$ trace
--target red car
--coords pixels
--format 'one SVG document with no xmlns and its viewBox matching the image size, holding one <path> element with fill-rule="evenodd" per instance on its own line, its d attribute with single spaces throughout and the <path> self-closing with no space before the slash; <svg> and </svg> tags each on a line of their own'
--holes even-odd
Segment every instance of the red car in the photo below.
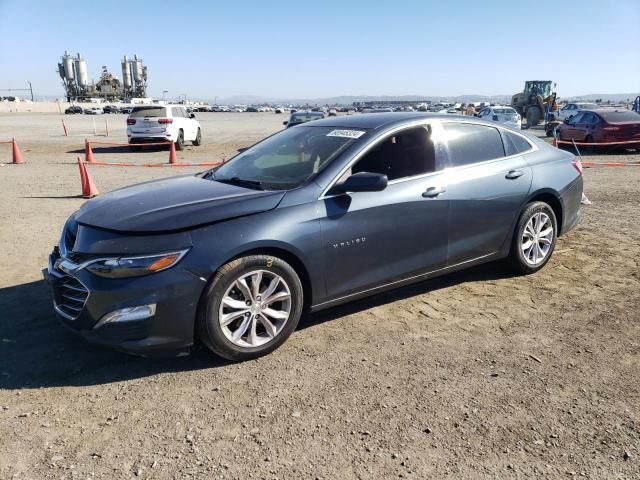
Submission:
<svg viewBox="0 0 640 480">
<path fill-rule="evenodd" d="M 638 144 L 629 144 L 627 148 L 640 148 L 640 114 L 627 110 L 601 109 L 580 112 L 557 128 L 559 140 L 575 140 L 576 142 L 597 143 L 624 142 L 637 140 Z"/>
</svg>

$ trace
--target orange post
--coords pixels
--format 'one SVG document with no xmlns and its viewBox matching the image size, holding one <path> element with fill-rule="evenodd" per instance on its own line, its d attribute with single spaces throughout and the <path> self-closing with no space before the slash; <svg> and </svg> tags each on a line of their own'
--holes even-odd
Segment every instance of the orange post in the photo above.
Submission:
<svg viewBox="0 0 640 480">
<path fill-rule="evenodd" d="M 170 149 L 169 164 L 176 164 L 177 162 L 176 151 L 174 142 L 171 142 Z"/>
<path fill-rule="evenodd" d="M 68 130 L 65 124 L 64 120 L 62 120 L 62 124 L 64 132 L 64 135 L 67 136 L 68 136 Z"/>
<path fill-rule="evenodd" d="M 13 158 L 12 163 L 15 164 L 21 164 L 25 163 L 24 158 L 23 160 L 22 155 L 15 138 L 12 138 L 12 148 Z"/>
</svg>

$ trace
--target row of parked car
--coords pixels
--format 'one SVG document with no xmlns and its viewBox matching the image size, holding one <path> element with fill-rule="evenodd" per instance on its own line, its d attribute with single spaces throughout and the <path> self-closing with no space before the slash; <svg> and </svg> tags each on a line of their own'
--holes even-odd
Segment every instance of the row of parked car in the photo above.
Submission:
<svg viewBox="0 0 640 480">
<path fill-rule="evenodd" d="M 87 108 L 83 108 L 74 104 L 65 110 L 65 114 L 87 114 L 91 115 L 110 114 L 118 114 L 116 113 L 131 114 L 133 107 L 119 107 L 115 105 L 97 106 Z"/>
</svg>

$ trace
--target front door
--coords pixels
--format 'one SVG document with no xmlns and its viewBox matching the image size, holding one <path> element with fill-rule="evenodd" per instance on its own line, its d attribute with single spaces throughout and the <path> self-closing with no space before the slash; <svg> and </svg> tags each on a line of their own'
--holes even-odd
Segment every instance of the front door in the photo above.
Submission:
<svg viewBox="0 0 640 480">
<path fill-rule="evenodd" d="M 320 200 L 321 226 L 325 263 L 325 275 L 328 298 L 333 299 L 355 293 L 443 267 L 446 261 L 448 205 L 446 187 L 443 183 L 444 174 L 438 170 L 434 147 L 428 125 L 400 131 L 383 139 L 343 176 L 342 181 L 351 174 L 365 171 L 386 174 L 389 179 L 387 189 L 377 192 L 362 192 L 333 196 Z"/>
</svg>

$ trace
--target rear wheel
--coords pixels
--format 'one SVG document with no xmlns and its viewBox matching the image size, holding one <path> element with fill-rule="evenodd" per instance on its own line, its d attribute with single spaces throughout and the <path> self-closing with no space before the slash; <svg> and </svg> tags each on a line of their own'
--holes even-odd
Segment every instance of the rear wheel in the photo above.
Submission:
<svg viewBox="0 0 640 480">
<path fill-rule="evenodd" d="M 527 124 L 527 128 L 530 128 L 539 124 L 541 119 L 541 113 L 539 108 L 537 107 L 532 107 L 527 110 L 526 115 Z"/>
<path fill-rule="evenodd" d="M 587 145 L 583 148 L 585 152 L 591 154 L 595 153 L 596 149 L 596 145 Z M 590 144 L 595 142 L 593 136 L 589 135 L 585 138 L 585 143 Z"/>
<path fill-rule="evenodd" d="M 198 315 L 198 333 L 201 340 L 208 348 L 221 357 L 235 361 L 249 360 L 267 354 L 279 347 L 295 330 L 301 315 L 303 303 L 303 291 L 301 282 L 296 272 L 289 264 L 278 258 L 264 255 L 256 255 L 238 258 L 221 267 L 208 288 Z"/>
<path fill-rule="evenodd" d="M 181 151 L 184 149 L 184 133 L 182 129 L 180 129 L 178 135 L 178 137 L 175 143 L 175 146 L 176 150 Z"/>
<path fill-rule="evenodd" d="M 557 234 L 557 220 L 553 210 L 546 202 L 532 202 L 526 206 L 520 218 L 513 239 L 509 259 L 510 266 L 519 274 L 529 274 L 539 271 L 549 260 L 555 247 Z"/>
<path fill-rule="evenodd" d="M 202 129 L 198 128 L 196 138 L 193 142 L 193 145 L 196 146 L 200 146 L 202 141 L 201 130 Z"/>
</svg>

